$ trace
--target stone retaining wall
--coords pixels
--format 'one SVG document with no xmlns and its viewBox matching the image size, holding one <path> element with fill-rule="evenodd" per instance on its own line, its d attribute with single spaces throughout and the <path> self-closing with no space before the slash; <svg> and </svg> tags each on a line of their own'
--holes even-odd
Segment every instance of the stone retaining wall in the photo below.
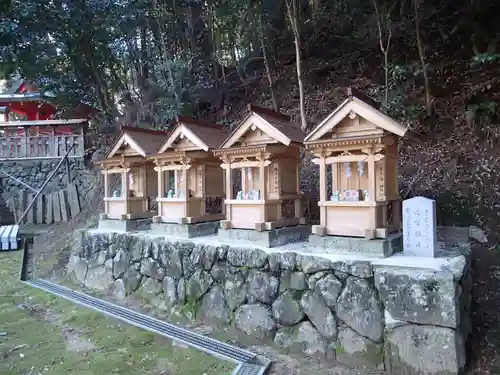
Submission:
<svg viewBox="0 0 500 375">
<path fill-rule="evenodd" d="M 0 168 L 1 170 L 22 181 L 35 189 L 39 189 L 44 182 L 60 161 L 57 159 L 50 160 L 33 160 L 11 161 L 2 161 Z M 69 159 L 70 163 L 69 167 L 72 183 L 76 185 L 82 198 L 84 204 L 86 195 L 95 185 L 95 172 L 90 170 L 85 166 L 83 158 L 79 159 Z M 5 201 L 12 199 L 18 199 L 21 191 L 28 189 L 18 182 L 0 173 L 0 193 Z M 61 190 L 67 187 L 68 175 L 68 167 L 64 162 L 44 190 L 45 194 Z"/>
<path fill-rule="evenodd" d="M 471 289 L 467 244 L 455 250 L 438 270 L 409 268 L 361 260 L 334 260 L 290 252 L 275 252 L 190 240 L 175 240 L 148 233 L 108 233 L 97 230 L 78 232 L 67 273 L 88 288 L 110 292 L 120 299 L 134 293 L 140 293 L 158 307 L 171 312 L 195 312 L 196 319 L 214 324 L 232 325 L 245 333 L 293 353 L 333 358 L 351 365 L 362 364 L 385 370 L 387 374 L 449 375 L 460 373 L 465 364 L 465 340 L 470 329 L 469 316 Z"/>
</svg>

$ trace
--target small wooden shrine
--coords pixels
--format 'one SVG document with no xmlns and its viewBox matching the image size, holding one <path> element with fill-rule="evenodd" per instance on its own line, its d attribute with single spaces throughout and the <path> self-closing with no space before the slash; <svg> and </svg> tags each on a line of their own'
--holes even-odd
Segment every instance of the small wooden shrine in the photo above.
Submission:
<svg viewBox="0 0 500 375">
<path fill-rule="evenodd" d="M 223 176 L 219 159 L 215 157 L 211 151 L 219 146 L 226 136 L 220 125 L 185 117 L 178 116 L 177 124 L 170 136 L 164 140 L 157 153 L 149 159 L 154 160 L 158 181 L 158 216 L 154 218 L 155 222 L 191 224 L 209 221 L 216 221 L 224 218 L 223 209 L 224 189 Z"/>
<path fill-rule="evenodd" d="M 152 161 L 147 159 L 154 154 L 167 136 L 167 132 L 123 126 L 121 133 L 109 150 L 101 164 L 105 187 L 104 198 L 105 213 L 104 218 L 126 220 L 151 217 L 156 215 L 153 205 L 157 190 L 157 175 Z"/>
<path fill-rule="evenodd" d="M 299 126 L 292 123 L 289 116 L 249 104 L 245 117 L 215 153 L 223 162 L 221 168 L 225 171 L 226 215 L 225 228 L 252 229 L 260 231 L 299 224 L 300 214 L 300 178 L 299 173 L 300 151 L 304 136 Z M 241 181 L 234 181 L 235 176 L 241 176 Z"/>
<path fill-rule="evenodd" d="M 388 234 L 401 229 L 401 203 L 398 188 L 398 137 L 403 137 L 407 132 L 407 128 L 376 109 L 374 101 L 349 88 L 348 98 L 312 131 L 305 139 L 306 148 L 318 158 L 312 161 L 319 165 L 320 193 L 318 205 L 320 209 L 320 224 L 312 227 L 313 234 L 361 237 L 370 238 L 387 238 Z"/>
</svg>

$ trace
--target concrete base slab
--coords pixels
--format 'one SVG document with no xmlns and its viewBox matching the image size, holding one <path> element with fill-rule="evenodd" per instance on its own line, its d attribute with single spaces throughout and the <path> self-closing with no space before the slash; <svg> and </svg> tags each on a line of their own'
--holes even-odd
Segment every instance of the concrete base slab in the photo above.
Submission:
<svg viewBox="0 0 500 375">
<path fill-rule="evenodd" d="M 151 231 L 154 233 L 163 234 L 167 236 L 172 236 L 186 238 L 190 238 L 206 236 L 217 234 L 218 230 L 220 226 L 220 221 L 214 221 L 210 222 L 206 222 L 191 224 L 169 223 L 151 223 Z"/>
<path fill-rule="evenodd" d="M 123 232 L 132 231 L 138 229 L 137 220 L 124 220 L 104 219 L 100 219 L 98 222 L 98 228 L 102 230 L 117 231 L 125 231 Z"/>
<path fill-rule="evenodd" d="M 402 233 L 399 232 L 391 234 L 387 239 L 375 239 L 369 240 L 364 238 L 354 237 L 328 236 L 309 235 L 309 243 L 315 246 L 318 252 L 325 253 L 358 255 L 376 258 L 383 258 L 388 257 L 395 253 L 402 251 Z"/>
<path fill-rule="evenodd" d="M 268 231 L 263 231 L 259 232 L 251 229 L 237 229 L 233 228 L 229 229 L 219 228 L 218 235 L 218 241 L 223 242 L 230 242 L 232 245 L 239 241 L 244 242 L 250 242 L 255 245 L 271 248 L 281 246 L 288 244 L 306 241 L 311 232 L 311 225 L 298 225 L 295 226 L 280 228 Z"/>
</svg>

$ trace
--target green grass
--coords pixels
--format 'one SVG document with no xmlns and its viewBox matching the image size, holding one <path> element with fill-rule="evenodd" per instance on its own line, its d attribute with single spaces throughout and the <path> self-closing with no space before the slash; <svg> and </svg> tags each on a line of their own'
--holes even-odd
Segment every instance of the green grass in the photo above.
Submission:
<svg viewBox="0 0 500 375">
<path fill-rule="evenodd" d="M 196 350 L 183 348 L 148 332 L 107 317 L 92 310 L 83 308 L 23 284 L 19 280 L 22 252 L 0 253 L 0 375 L 37 374 L 41 373 L 55 375 L 71 374 L 86 375 L 123 374 L 181 375 L 205 374 L 209 375 L 230 374 L 234 367 L 232 363 L 223 362 Z"/>
</svg>

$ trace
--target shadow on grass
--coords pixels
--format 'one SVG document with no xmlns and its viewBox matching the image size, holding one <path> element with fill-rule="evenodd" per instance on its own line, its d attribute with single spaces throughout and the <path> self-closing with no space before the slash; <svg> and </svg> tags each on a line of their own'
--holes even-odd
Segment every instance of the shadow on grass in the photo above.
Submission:
<svg viewBox="0 0 500 375">
<path fill-rule="evenodd" d="M 234 367 L 233 363 L 226 363 L 195 350 L 173 345 L 171 341 L 160 338 L 153 334 L 107 317 L 97 312 L 81 307 L 23 284 L 19 280 L 22 252 L 0 253 L 0 343 L 0 373 L 3 375 L 48 373 L 52 375 L 75 374 L 83 375 L 126 374 L 160 374 L 178 375 L 205 374 L 209 375 L 230 374 Z M 52 261 L 60 258 L 56 257 L 46 263 L 54 265 Z"/>
</svg>

